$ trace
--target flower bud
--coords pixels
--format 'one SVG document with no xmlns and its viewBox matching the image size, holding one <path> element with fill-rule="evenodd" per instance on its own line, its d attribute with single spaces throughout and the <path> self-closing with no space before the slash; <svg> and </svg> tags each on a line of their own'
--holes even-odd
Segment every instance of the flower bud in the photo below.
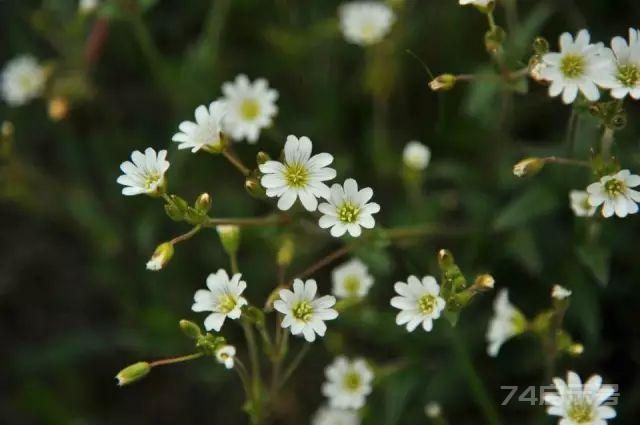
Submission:
<svg viewBox="0 0 640 425">
<path fill-rule="evenodd" d="M 559 301 L 567 299 L 572 293 L 573 292 L 565 288 L 560 285 L 554 285 L 553 289 L 551 294 L 552 298 Z"/>
<path fill-rule="evenodd" d="M 49 100 L 48 105 L 48 114 L 52 121 L 59 121 L 67 117 L 69 110 L 69 103 L 67 99 L 63 97 L 58 96 L 53 98 Z"/>
<path fill-rule="evenodd" d="M 438 262 L 441 268 L 446 268 L 450 267 L 455 264 L 454 258 L 452 254 L 449 250 L 443 249 L 441 249 L 438 253 Z"/>
<path fill-rule="evenodd" d="M 203 194 L 199 195 L 195 202 L 195 209 L 199 212 L 203 214 L 205 214 L 210 210 L 212 203 L 210 195 L 207 193 L 201 193 Z"/>
<path fill-rule="evenodd" d="M 190 338 L 195 339 L 199 338 L 202 334 L 202 332 L 198 325 L 193 322 L 183 319 L 178 323 L 181 329 L 186 336 Z"/>
<path fill-rule="evenodd" d="M 216 229 L 223 247 L 226 253 L 231 256 L 236 254 L 238 250 L 240 242 L 240 228 L 235 225 L 218 225 Z"/>
<path fill-rule="evenodd" d="M 166 242 L 157 246 L 150 260 L 147 262 L 146 267 L 148 270 L 157 271 L 161 269 L 169 262 L 172 257 L 174 253 L 174 248 L 172 242 Z"/>
<path fill-rule="evenodd" d="M 236 350 L 234 346 L 230 345 L 225 345 L 216 350 L 215 355 L 218 362 L 222 364 L 228 369 L 232 369 L 234 366 L 234 361 Z"/>
<path fill-rule="evenodd" d="M 265 163 L 270 160 L 271 160 L 270 156 L 266 153 L 262 151 L 261 151 L 257 153 L 256 157 L 256 161 L 258 165 L 261 165 Z"/>
<path fill-rule="evenodd" d="M 122 369 L 115 377 L 118 382 L 117 386 L 123 386 L 128 385 L 137 381 L 143 378 L 150 373 L 151 367 L 149 363 L 145 362 L 139 362 Z"/>
<path fill-rule="evenodd" d="M 545 164 L 545 160 L 541 158 L 533 158 L 527 158 L 517 163 L 513 168 L 513 174 L 518 177 L 532 176 L 536 174 L 543 168 Z"/>
<path fill-rule="evenodd" d="M 278 266 L 284 267 L 288 266 L 291 262 L 293 258 L 295 247 L 292 238 L 287 238 L 283 240 L 283 241 L 278 251 L 277 256 L 277 262 Z"/>
<path fill-rule="evenodd" d="M 253 176 L 249 176 L 245 181 L 245 189 L 253 198 L 261 199 L 265 197 L 265 191 L 257 178 Z"/>
<path fill-rule="evenodd" d="M 490 274 L 482 274 L 477 277 L 474 283 L 474 288 L 479 291 L 485 291 L 490 290 L 494 288 L 495 280 Z"/>
<path fill-rule="evenodd" d="M 573 343 L 568 347 L 567 351 L 569 355 L 576 357 L 582 355 L 584 351 L 584 347 L 582 344 L 578 343 Z"/>
<path fill-rule="evenodd" d="M 538 55 L 543 55 L 549 52 L 550 47 L 549 46 L 549 42 L 543 37 L 536 37 L 536 38 L 533 43 L 533 48 L 534 52 Z"/>
<path fill-rule="evenodd" d="M 433 91 L 446 91 L 450 90 L 455 86 L 457 79 L 456 75 L 448 74 L 443 74 L 438 76 L 429 83 L 429 88 Z"/>
<path fill-rule="evenodd" d="M 506 38 L 506 33 L 503 28 L 496 26 L 485 34 L 485 46 L 487 51 L 491 54 L 495 54 L 502 46 Z"/>
</svg>

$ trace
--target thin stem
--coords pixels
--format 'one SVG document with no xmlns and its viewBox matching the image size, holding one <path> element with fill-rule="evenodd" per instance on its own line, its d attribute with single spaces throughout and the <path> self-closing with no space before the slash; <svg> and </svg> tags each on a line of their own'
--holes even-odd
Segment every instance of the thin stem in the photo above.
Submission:
<svg viewBox="0 0 640 425">
<path fill-rule="evenodd" d="M 296 275 L 296 278 L 303 279 L 312 275 L 319 270 L 335 261 L 336 260 L 344 256 L 350 252 L 353 247 L 346 245 L 332 252 L 314 263 L 301 272 Z"/>
<path fill-rule="evenodd" d="M 167 365 L 194 360 L 203 356 L 203 353 L 193 353 L 193 354 L 182 356 L 163 359 L 157 360 L 149 363 L 150 367 L 154 367 Z"/>
<path fill-rule="evenodd" d="M 258 349 L 257 342 L 255 336 L 254 331 L 250 323 L 243 319 L 242 325 L 245 335 L 247 342 L 250 358 L 254 397 L 259 389 L 259 385 L 261 377 L 260 364 L 258 353 Z"/>
<path fill-rule="evenodd" d="M 200 231 L 202 227 L 201 225 L 198 225 L 193 227 L 190 231 L 184 234 L 178 236 L 170 240 L 169 242 L 174 245 L 189 239 L 195 235 Z"/>
<path fill-rule="evenodd" d="M 615 130 L 605 126 L 601 140 L 601 153 L 604 158 L 610 157 L 611 153 L 611 149 L 614 142 Z"/>
<path fill-rule="evenodd" d="M 244 164 L 236 155 L 236 154 L 227 147 L 222 152 L 226 159 L 235 167 L 246 177 L 251 173 L 251 170 L 247 167 Z"/>
<path fill-rule="evenodd" d="M 494 30 L 496 27 L 495 18 L 493 12 L 494 11 L 489 11 L 486 13 L 488 22 L 490 29 L 490 30 Z"/>
<path fill-rule="evenodd" d="M 567 152 L 569 156 L 572 156 L 574 151 L 578 122 L 578 115 L 575 110 L 572 108 L 570 116 L 567 127 L 566 138 Z"/>
<path fill-rule="evenodd" d="M 157 83 L 163 83 L 163 77 L 161 70 L 163 69 L 161 56 L 157 47 L 154 43 L 153 39 L 146 24 L 142 18 L 139 9 L 130 14 L 130 20 L 134 34 L 137 40 L 142 53 L 148 63 L 149 68 Z"/>
<path fill-rule="evenodd" d="M 249 399 L 251 398 L 251 389 L 249 375 L 246 367 L 242 361 L 236 356 L 234 360 L 235 367 L 234 368 L 237 372 L 240 378 L 245 392 L 245 396 Z"/>
<path fill-rule="evenodd" d="M 544 157 L 543 160 L 546 163 L 555 163 L 560 164 L 577 166 L 591 168 L 591 164 L 587 161 L 568 158 L 556 157 L 557 156 Z"/>
<path fill-rule="evenodd" d="M 296 356 L 292 361 L 289 366 L 285 371 L 278 385 L 278 387 L 284 386 L 293 373 L 297 368 L 307 353 L 312 344 L 309 343 L 305 343 Z"/>
<path fill-rule="evenodd" d="M 279 225 L 288 223 L 291 219 L 286 215 L 280 214 L 278 215 L 271 215 L 263 217 L 235 218 L 208 218 L 206 222 L 202 223 L 204 227 L 214 227 L 220 225 L 254 226 L 260 226 Z"/>
</svg>

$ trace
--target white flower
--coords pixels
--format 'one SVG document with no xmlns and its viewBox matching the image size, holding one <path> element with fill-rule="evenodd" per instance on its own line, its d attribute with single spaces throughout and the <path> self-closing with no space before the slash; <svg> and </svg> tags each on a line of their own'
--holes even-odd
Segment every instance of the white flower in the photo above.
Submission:
<svg viewBox="0 0 640 425">
<path fill-rule="evenodd" d="M 611 40 L 611 48 L 613 55 L 613 66 L 610 67 L 610 77 L 602 86 L 611 90 L 611 96 L 618 99 L 622 99 L 629 95 L 636 100 L 640 99 L 640 31 L 633 29 L 629 29 L 629 43 L 623 37 L 616 37 Z"/>
<path fill-rule="evenodd" d="M 562 417 L 557 424 L 561 425 L 606 425 L 608 420 L 616 417 L 616 412 L 612 407 L 603 405 L 615 392 L 614 386 L 602 385 L 602 378 L 598 375 L 594 375 L 583 385 L 580 378 L 576 373 L 569 371 L 567 375 L 567 382 L 559 378 L 554 378 L 553 380 L 557 393 L 546 393 L 543 400 L 550 405 L 546 410 L 549 415 Z"/>
<path fill-rule="evenodd" d="M 381 2 L 369 1 L 357 1 L 344 4 L 339 7 L 340 26 L 343 34 L 346 40 L 351 43 L 364 46 L 372 45 L 381 41 L 389 32 L 395 20 L 395 16 L 390 7 Z"/>
<path fill-rule="evenodd" d="M 637 202 L 640 202 L 640 192 L 630 188 L 640 185 L 640 176 L 631 174 L 629 170 L 621 170 L 617 174 L 602 177 L 600 181 L 591 184 L 586 188 L 589 195 L 589 203 L 595 207 L 602 205 L 602 215 L 605 217 L 611 217 L 614 213 L 619 217 L 625 217 L 629 214 L 634 214 L 638 212 L 638 207 Z"/>
<path fill-rule="evenodd" d="M 161 150 L 156 153 L 154 149 L 149 147 L 145 150 L 144 154 L 139 151 L 134 151 L 131 155 L 131 161 L 125 161 L 120 165 L 120 169 L 124 174 L 118 177 L 117 182 L 125 187 L 122 190 L 122 194 L 129 196 L 143 194 L 155 195 L 164 190 L 165 182 L 165 174 L 171 164 L 166 160 L 167 150 Z"/>
<path fill-rule="evenodd" d="M 248 303 L 246 299 L 241 296 L 246 287 L 246 282 L 241 280 L 242 275 L 239 273 L 234 274 L 230 280 L 226 270 L 220 269 L 215 274 L 211 274 L 207 277 L 206 284 L 209 290 L 200 290 L 196 291 L 192 308 L 194 312 L 210 311 L 212 313 L 205 318 L 204 325 L 207 331 L 211 330 L 220 331 L 221 328 L 226 318 L 237 319 L 241 316 L 241 308 Z"/>
<path fill-rule="evenodd" d="M 494 0 L 459 0 L 459 4 L 462 5 L 471 5 L 483 7 L 487 7 L 489 4 L 494 2 Z"/>
<path fill-rule="evenodd" d="M 373 372 L 364 359 L 359 358 L 352 361 L 343 356 L 339 356 L 325 370 L 325 376 L 326 380 L 322 387 L 322 393 L 329 398 L 329 403 L 332 407 L 344 409 L 358 409 L 364 406 L 367 395 L 371 393 L 372 389 L 371 384 L 374 376 Z"/>
<path fill-rule="evenodd" d="M 339 237 L 343 235 L 347 232 L 354 237 L 360 236 L 361 232 L 361 227 L 368 229 L 372 229 L 375 225 L 375 221 L 372 215 L 380 211 L 380 207 L 377 203 L 369 202 L 373 195 L 373 190 L 368 187 L 358 190 L 357 182 L 353 179 L 346 179 L 343 187 L 339 184 L 333 184 L 326 202 L 319 205 L 318 209 L 323 215 L 319 220 L 319 226 L 322 228 L 331 228 L 330 232 L 332 236 Z"/>
<path fill-rule="evenodd" d="M 312 425 L 360 425 L 360 420 L 356 411 L 352 410 L 340 409 L 332 408 L 327 406 L 323 406 L 317 411 L 312 420 Z"/>
<path fill-rule="evenodd" d="M 315 280 L 310 279 L 305 282 L 299 279 L 295 279 L 293 285 L 293 292 L 285 288 L 279 292 L 279 299 L 274 302 L 274 308 L 285 316 L 282 320 L 281 327 L 286 328 L 290 327 L 292 335 L 298 335 L 302 334 L 308 342 L 312 342 L 316 339 L 316 334 L 322 337 L 325 333 L 327 328 L 324 321 L 328 320 L 332 320 L 338 317 L 337 311 L 331 308 L 335 305 L 336 299 L 332 296 L 323 296 L 316 299 L 317 285 Z"/>
<path fill-rule="evenodd" d="M 559 300 L 563 300 L 571 296 L 572 292 L 564 287 L 557 284 L 553 286 L 551 295 L 553 299 Z"/>
<path fill-rule="evenodd" d="M 8 105 L 14 107 L 23 105 L 40 96 L 44 89 L 46 81 L 46 73 L 44 68 L 39 64 L 35 58 L 29 55 L 23 55 L 14 58 L 7 63 L 3 69 L 1 78 L 2 82 L 1 88 L 2 96 Z"/>
<path fill-rule="evenodd" d="M 417 141 L 410 141 L 405 147 L 403 151 L 403 163 L 409 168 L 421 171 L 428 167 L 431 157 L 431 152 L 429 148 Z"/>
<path fill-rule="evenodd" d="M 333 162 L 333 156 L 327 153 L 322 153 L 311 156 L 312 150 L 312 141 L 307 137 L 299 137 L 288 135 L 284 149 L 284 163 L 276 161 L 268 161 L 258 167 L 263 174 L 261 184 L 266 190 L 267 197 L 279 197 L 277 206 L 281 210 L 289 210 L 298 197 L 306 210 L 315 211 L 318 205 L 317 197 L 329 197 L 329 187 L 323 182 L 335 178 L 336 170 L 326 167 Z"/>
<path fill-rule="evenodd" d="M 201 149 L 212 152 L 219 152 L 223 147 L 223 123 L 226 112 L 226 106 L 223 100 L 218 100 L 211 103 L 208 108 L 204 105 L 198 106 L 195 111 L 195 118 L 196 122 L 184 121 L 179 124 L 179 132 L 173 135 L 172 141 L 179 143 L 178 149 L 190 149 L 194 153 Z"/>
<path fill-rule="evenodd" d="M 502 289 L 498 294 L 494 302 L 494 315 L 490 321 L 486 336 L 488 343 L 488 354 L 492 357 L 496 357 L 502 345 L 509 339 L 524 332 L 527 324 L 525 316 L 513 305 L 509 302 L 507 289 Z"/>
<path fill-rule="evenodd" d="M 365 297 L 373 283 L 373 278 L 368 272 L 368 268 L 363 262 L 358 259 L 354 259 L 335 268 L 332 273 L 333 289 L 333 294 L 339 298 L 360 298 Z"/>
<path fill-rule="evenodd" d="M 271 126 L 273 117 L 277 114 L 277 107 L 275 103 L 278 97 L 278 91 L 269 88 L 268 83 L 265 79 L 258 79 L 251 83 L 246 75 L 241 74 L 236 77 L 235 82 L 227 82 L 222 85 L 222 90 L 227 108 L 224 124 L 225 132 L 232 138 L 239 141 L 245 139 L 250 143 L 256 143 L 258 139 L 261 129 Z"/>
<path fill-rule="evenodd" d="M 396 324 L 401 326 L 406 324 L 406 328 L 410 332 L 416 329 L 418 325 L 422 324 L 423 329 L 428 332 L 432 330 L 434 320 L 438 319 L 446 305 L 445 300 L 439 296 L 440 292 L 440 288 L 435 278 L 431 276 L 424 276 L 421 281 L 416 276 L 410 275 L 407 280 L 407 283 L 401 282 L 396 282 L 394 289 L 399 295 L 392 298 L 391 303 L 392 306 L 401 310 L 396 317 Z"/>
<path fill-rule="evenodd" d="M 572 190 L 569 195 L 571 208 L 577 217 L 590 217 L 594 215 L 597 208 L 593 206 L 589 203 L 589 196 L 588 192 L 584 191 Z"/>
<path fill-rule="evenodd" d="M 428 418 L 432 419 L 439 418 L 442 414 L 442 410 L 441 406 L 438 402 L 432 401 L 425 406 L 425 414 Z"/>
<path fill-rule="evenodd" d="M 99 5 L 99 0 L 80 0 L 79 3 L 78 8 L 80 13 L 87 14 L 91 13 L 96 10 L 96 9 Z"/>
<path fill-rule="evenodd" d="M 234 361 L 236 350 L 234 346 L 230 345 L 224 345 L 216 350 L 215 355 L 218 362 L 222 364 L 228 369 L 232 369 L 234 366 Z"/>
<path fill-rule="evenodd" d="M 560 37 L 560 53 L 554 52 L 545 54 L 542 59 L 546 66 L 540 72 L 542 78 L 551 82 L 549 89 L 549 96 L 556 97 L 562 93 L 563 103 L 568 104 L 574 102 L 579 91 L 590 101 L 597 101 L 601 95 L 596 85 L 602 85 L 607 81 L 612 63 L 611 53 L 601 43 L 595 44 L 590 44 L 590 33 L 586 30 L 581 30 L 574 40 L 570 33 L 563 33 Z"/>
</svg>

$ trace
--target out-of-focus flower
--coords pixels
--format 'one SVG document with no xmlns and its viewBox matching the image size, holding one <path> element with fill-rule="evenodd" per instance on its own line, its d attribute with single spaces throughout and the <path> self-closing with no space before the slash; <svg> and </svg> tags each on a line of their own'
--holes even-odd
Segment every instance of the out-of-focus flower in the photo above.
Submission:
<svg viewBox="0 0 640 425">
<path fill-rule="evenodd" d="M 553 382 L 557 393 L 546 393 L 543 400 L 549 405 L 547 409 L 548 415 L 562 417 L 557 424 L 562 425 L 606 425 L 608 420 L 616 417 L 616 412 L 612 407 L 602 405 L 616 392 L 612 386 L 602 385 L 602 378 L 598 375 L 594 375 L 583 385 L 580 378 L 575 372 L 569 371 L 566 382 L 560 378 L 554 378 Z"/>
<path fill-rule="evenodd" d="M 280 210 L 289 210 L 299 197 L 303 207 L 309 211 L 316 211 L 318 204 L 318 197 L 328 198 L 330 189 L 324 182 L 335 178 L 337 171 L 328 167 L 333 161 L 333 156 L 327 153 L 321 153 L 312 156 L 312 141 L 307 137 L 299 137 L 288 135 L 284 149 L 285 163 L 270 160 L 258 166 L 263 175 L 261 179 L 261 184 L 266 189 L 266 196 L 279 198 L 277 205 Z"/>
<path fill-rule="evenodd" d="M 346 179 L 343 187 L 341 184 L 333 184 L 330 191 L 330 195 L 326 197 L 328 202 L 319 204 L 318 210 L 323 214 L 319 221 L 319 226 L 324 229 L 329 228 L 332 236 L 339 237 L 343 235 L 347 232 L 354 237 L 359 237 L 362 231 L 361 227 L 368 229 L 372 229 L 375 225 L 373 214 L 377 213 L 381 210 L 379 204 L 373 202 L 369 202 L 373 196 L 373 190 L 368 187 L 358 190 L 357 182 L 353 179 Z"/>
<path fill-rule="evenodd" d="M 1 84 L 2 97 L 9 106 L 15 107 L 23 105 L 43 94 L 47 77 L 46 71 L 33 56 L 27 55 L 23 55 L 14 58 L 7 63 L 2 71 Z"/>
<path fill-rule="evenodd" d="M 588 192 L 584 191 L 572 190 L 569 195 L 570 197 L 570 206 L 574 213 L 578 217 L 590 217 L 594 215 L 597 208 L 593 206 L 589 203 L 589 196 Z"/>
<path fill-rule="evenodd" d="M 375 44 L 381 41 L 389 32 L 395 20 L 395 16 L 391 8 L 382 2 L 372 1 L 358 1 L 342 4 L 339 8 L 340 27 L 345 38 L 348 42 L 359 45 L 366 46 Z"/>
<path fill-rule="evenodd" d="M 507 289 L 502 289 L 498 294 L 494 302 L 494 315 L 490 321 L 486 336 L 488 343 L 488 354 L 492 357 L 496 357 L 502 345 L 509 339 L 524 332 L 526 329 L 527 322 L 525 316 L 509 301 Z"/>
<path fill-rule="evenodd" d="M 634 214 L 638 212 L 638 207 L 637 202 L 640 202 L 640 192 L 631 188 L 640 185 L 640 176 L 631 174 L 629 170 L 621 170 L 616 174 L 602 177 L 600 181 L 591 184 L 586 188 L 589 195 L 589 204 L 595 207 L 602 205 L 602 215 L 605 217 L 610 217 L 615 214 L 619 217 L 625 217 L 630 214 Z"/>
<path fill-rule="evenodd" d="M 221 331 L 220 330 L 226 318 L 237 319 L 241 317 L 241 308 L 248 303 L 246 299 L 241 296 L 246 288 L 246 282 L 241 279 L 242 275 L 238 272 L 230 278 L 225 270 L 219 269 L 215 274 L 213 273 L 208 276 L 206 282 L 208 290 L 203 289 L 196 291 L 192 308 L 193 312 L 211 312 L 204 321 L 204 325 L 207 330 Z"/>
<path fill-rule="evenodd" d="M 203 150 L 215 153 L 220 152 L 224 147 L 223 123 L 226 113 L 226 106 L 223 100 L 218 100 L 211 103 L 208 107 L 204 105 L 198 106 L 195 111 L 195 122 L 185 121 L 179 124 L 179 132 L 173 135 L 172 141 L 179 143 L 178 149 L 190 149 L 194 153 L 202 149 Z"/>
<path fill-rule="evenodd" d="M 432 419 L 439 418 L 442 414 L 442 408 L 441 406 L 438 402 L 432 401 L 425 406 L 425 414 L 428 418 Z"/>
<path fill-rule="evenodd" d="M 486 7 L 493 3 L 494 3 L 495 0 L 459 0 L 459 4 L 462 5 L 472 5 L 482 7 Z"/>
<path fill-rule="evenodd" d="M 370 288 L 373 284 L 373 278 L 368 272 L 368 268 L 363 262 L 358 259 L 353 259 L 335 268 L 332 273 L 333 289 L 333 294 L 339 298 L 361 298 L 367 295 Z"/>
<path fill-rule="evenodd" d="M 429 164 L 431 157 L 431 152 L 428 147 L 417 141 L 410 141 L 405 147 L 403 151 L 403 163 L 409 168 L 420 171 L 425 170 Z"/>
<path fill-rule="evenodd" d="M 143 194 L 154 196 L 161 194 L 164 190 L 166 185 L 165 174 L 171 164 L 166 160 L 167 150 L 161 150 L 156 153 L 155 149 L 148 147 L 144 153 L 135 150 L 131 155 L 131 161 L 125 161 L 120 165 L 120 169 L 124 174 L 118 177 L 117 182 L 125 187 L 122 190 L 122 194 L 128 196 Z"/>
<path fill-rule="evenodd" d="M 623 99 L 628 95 L 635 99 L 640 99 L 640 31 L 632 28 L 629 31 L 629 41 L 619 36 L 612 39 L 611 44 L 614 66 L 610 67 L 611 72 L 603 87 L 611 89 L 611 96 L 618 99 Z"/>
<path fill-rule="evenodd" d="M 332 320 L 338 317 L 337 311 L 331 308 L 335 305 L 336 299 L 332 296 L 327 295 L 316 298 L 317 288 L 316 280 L 310 279 L 305 282 L 299 279 L 295 279 L 293 285 L 293 291 L 284 289 L 279 292 L 279 299 L 274 302 L 274 308 L 285 316 L 280 324 L 284 328 L 290 328 L 292 335 L 303 335 L 306 341 L 312 342 L 316 339 L 316 334 L 322 337 L 325 333 L 327 328 L 324 321 Z"/>
<path fill-rule="evenodd" d="M 96 10 L 100 3 L 100 1 L 98 0 L 80 0 L 78 4 L 78 9 L 80 13 L 84 14 L 88 14 L 92 13 Z"/>
<path fill-rule="evenodd" d="M 544 79 L 551 82 L 549 89 L 549 95 L 554 98 L 562 93 L 562 99 L 565 104 L 569 104 L 575 101 L 579 91 L 590 101 L 596 101 L 601 97 L 597 85 L 601 86 L 606 82 L 612 66 L 612 56 L 609 50 L 600 43 L 596 44 L 590 44 L 590 33 L 586 30 L 581 30 L 574 39 L 570 33 L 563 33 L 560 37 L 560 52 L 545 53 L 542 58 L 546 66 L 540 72 L 540 76 Z"/>
<path fill-rule="evenodd" d="M 329 404 L 333 407 L 343 409 L 358 409 L 364 406 L 367 395 L 371 393 L 372 389 L 371 384 L 374 376 L 373 372 L 364 359 L 359 359 L 350 360 L 343 356 L 339 356 L 325 370 L 325 376 L 326 380 L 322 387 L 322 392 L 329 400 Z"/>
<path fill-rule="evenodd" d="M 225 132 L 233 139 L 238 141 L 245 139 L 250 143 L 256 143 L 258 139 L 261 129 L 271 126 L 273 117 L 277 114 L 278 109 L 275 103 L 278 98 L 278 91 L 269 88 L 268 82 L 264 79 L 260 79 L 250 82 L 246 75 L 241 74 L 236 77 L 234 82 L 223 83 L 222 90 L 227 108 L 224 124 Z"/>
<path fill-rule="evenodd" d="M 314 415 L 312 421 L 312 425 L 359 425 L 361 421 L 356 411 L 345 409 L 339 409 L 326 406 L 322 406 Z"/>
<path fill-rule="evenodd" d="M 551 295 L 553 299 L 559 300 L 563 300 L 571 296 L 572 292 L 564 287 L 557 284 L 553 286 Z"/>
<path fill-rule="evenodd" d="M 438 319 L 446 305 L 445 300 L 439 296 L 440 292 L 440 288 L 436 280 L 433 276 L 425 276 L 421 280 L 412 275 L 408 277 L 407 283 L 402 282 L 398 282 L 394 285 L 394 289 L 399 295 L 391 299 L 391 305 L 401 310 L 396 317 L 396 324 L 401 326 L 406 325 L 407 330 L 411 332 L 416 329 L 418 325 L 422 324 L 423 329 L 428 332 L 432 330 L 434 320 Z"/>
<path fill-rule="evenodd" d="M 236 354 L 236 350 L 234 346 L 230 345 L 224 345 L 216 350 L 215 355 L 218 362 L 222 364 L 228 369 L 232 369 L 234 366 L 234 359 Z"/>
</svg>

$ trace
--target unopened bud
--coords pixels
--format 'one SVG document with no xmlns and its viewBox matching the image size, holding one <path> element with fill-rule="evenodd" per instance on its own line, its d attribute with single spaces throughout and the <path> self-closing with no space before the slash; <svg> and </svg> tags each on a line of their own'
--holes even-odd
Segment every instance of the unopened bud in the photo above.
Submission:
<svg viewBox="0 0 640 425">
<path fill-rule="evenodd" d="M 115 377 L 118 382 L 118 386 L 123 386 L 128 385 L 137 381 L 143 378 L 150 373 L 151 367 L 149 363 L 145 362 L 139 362 L 122 369 Z"/>
<path fill-rule="evenodd" d="M 156 271 L 160 270 L 169 262 L 172 257 L 174 253 L 174 248 L 172 242 L 166 242 L 157 246 L 150 260 L 147 262 L 146 267 L 149 270 Z"/>
<path fill-rule="evenodd" d="M 560 285 L 554 285 L 551 295 L 553 299 L 559 300 L 563 300 L 569 297 L 572 293 L 573 292 L 569 290 Z"/>
<path fill-rule="evenodd" d="M 532 176 L 536 174 L 543 168 L 545 164 L 545 160 L 541 158 L 535 158 L 527 158 L 517 163 L 513 168 L 513 174 L 518 177 Z"/>
<path fill-rule="evenodd" d="M 50 99 L 48 103 L 48 114 L 50 118 L 54 121 L 59 121 L 67 117 L 69 110 L 69 103 L 67 99 L 63 97 L 55 97 Z"/>
<path fill-rule="evenodd" d="M 257 153 L 256 157 L 256 161 L 258 165 L 261 165 L 272 159 L 270 157 L 266 152 L 261 151 Z"/>
<path fill-rule="evenodd" d="M 257 177 L 252 176 L 245 179 L 245 188 L 248 193 L 254 198 L 261 199 L 265 197 L 265 191 Z"/>
<path fill-rule="evenodd" d="M 240 242 L 240 228 L 235 225 L 218 225 L 216 229 L 218 233 L 220 240 L 225 251 L 229 255 L 235 255 L 238 250 Z"/>
<path fill-rule="evenodd" d="M 436 77 L 436 78 L 429 82 L 429 88 L 433 91 L 446 91 L 450 90 L 455 86 L 457 79 L 456 75 L 450 74 L 443 74 Z"/>
<path fill-rule="evenodd" d="M 550 46 L 549 47 L 549 42 L 543 37 L 538 37 L 534 40 L 533 44 L 533 48 L 534 52 L 538 55 L 543 55 L 549 52 Z"/>
<path fill-rule="evenodd" d="M 195 202 L 195 209 L 199 212 L 204 214 L 208 212 L 210 210 L 212 203 L 211 196 L 207 193 L 201 193 L 203 194 L 199 195 Z"/>
<path fill-rule="evenodd" d="M 443 249 L 441 249 L 438 253 L 438 262 L 441 268 L 447 268 L 453 266 L 455 263 L 454 258 L 452 254 L 449 250 Z"/>
<path fill-rule="evenodd" d="M 534 55 L 531 59 L 529 63 L 529 74 L 532 79 L 538 82 L 542 82 L 546 81 L 542 75 L 543 71 L 548 67 L 542 60 L 540 56 Z"/>
<path fill-rule="evenodd" d="M 483 291 L 489 290 L 494 288 L 495 280 L 490 274 L 482 274 L 477 277 L 474 283 L 474 287 L 478 290 Z"/>
<path fill-rule="evenodd" d="M 491 54 L 495 54 L 502 46 L 506 38 L 506 32 L 500 26 L 496 26 L 485 34 L 485 46 L 487 51 Z"/>
<path fill-rule="evenodd" d="M 574 343 L 569 346 L 567 350 L 570 355 L 576 357 L 582 355 L 584 351 L 584 347 L 582 344 L 578 343 Z"/>
<path fill-rule="evenodd" d="M 181 329 L 186 336 L 190 338 L 195 339 L 199 338 L 202 334 L 202 332 L 198 325 L 193 322 L 183 319 L 178 323 Z"/>
<path fill-rule="evenodd" d="M 278 251 L 277 256 L 277 264 L 282 267 L 288 266 L 292 261 L 295 249 L 293 241 L 291 238 L 286 238 L 282 243 Z"/>
</svg>

